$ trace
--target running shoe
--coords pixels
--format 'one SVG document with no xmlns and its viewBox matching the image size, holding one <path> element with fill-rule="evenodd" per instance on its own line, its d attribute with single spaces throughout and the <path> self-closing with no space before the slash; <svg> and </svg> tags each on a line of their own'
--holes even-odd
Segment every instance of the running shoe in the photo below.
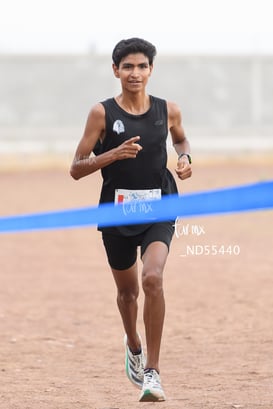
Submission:
<svg viewBox="0 0 273 409">
<path fill-rule="evenodd" d="M 127 336 L 126 334 L 124 338 L 125 352 L 125 370 L 128 378 L 134 385 L 140 389 L 142 388 L 144 375 L 144 370 L 146 361 L 142 346 L 141 347 L 141 352 L 138 354 L 133 354 L 130 349 L 127 343 Z M 141 342 L 141 339 L 139 335 L 140 340 Z"/>
<path fill-rule="evenodd" d="M 165 401 L 166 399 L 163 389 L 162 389 L 160 377 L 158 373 L 155 369 L 148 369 L 144 371 L 144 379 L 139 401 L 142 402 L 154 402 Z"/>
</svg>

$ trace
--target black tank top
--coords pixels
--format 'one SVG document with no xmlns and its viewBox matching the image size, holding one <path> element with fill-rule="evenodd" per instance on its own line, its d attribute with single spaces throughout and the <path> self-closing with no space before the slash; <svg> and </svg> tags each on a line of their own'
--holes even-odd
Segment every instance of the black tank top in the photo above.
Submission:
<svg viewBox="0 0 273 409">
<path fill-rule="evenodd" d="M 166 144 L 168 133 L 168 122 L 167 105 L 165 100 L 150 95 L 150 107 L 148 111 L 140 115 L 131 114 L 125 111 L 119 106 L 113 97 L 102 102 L 105 109 L 106 127 L 105 137 L 102 143 L 97 144 L 94 150 L 95 154 L 103 153 L 118 146 L 128 139 L 135 136 L 140 136 L 139 144 L 144 148 L 138 153 L 136 158 L 132 159 L 119 160 L 101 169 L 103 180 L 100 198 L 100 203 L 114 202 L 115 194 L 115 189 L 128 189 L 132 190 L 155 189 L 161 189 L 161 194 L 164 195 L 177 193 L 177 188 L 176 183 L 171 173 L 167 168 L 167 149 Z M 105 228 L 98 226 L 98 229 L 106 231 L 110 233 L 130 236 L 138 234 L 144 231 L 151 224 L 137 224 L 139 225 L 119 226 Z"/>
</svg>

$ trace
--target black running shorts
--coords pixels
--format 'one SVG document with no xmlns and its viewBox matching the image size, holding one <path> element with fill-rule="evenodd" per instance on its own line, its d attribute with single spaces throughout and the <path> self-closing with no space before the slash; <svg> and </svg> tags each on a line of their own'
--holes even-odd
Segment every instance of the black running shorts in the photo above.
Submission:
<svg viewBox="0 0 273 409">
<path fill-rule="evenodd" d="M 102 237 L 109 263 L 113 269 L 122 270 L 127 269 L 133 265 L 137 258 L 137 247 L 140 246 L 141 258 L 149 244 L 156 241 L 160 241 L 166 244 L 169 249 L 174 232 L 174 222 L 170 221 L 153 224 L 146 230 L 140 234 L 133 236 L 123 236 L 102 232 Z"/>
</svg>

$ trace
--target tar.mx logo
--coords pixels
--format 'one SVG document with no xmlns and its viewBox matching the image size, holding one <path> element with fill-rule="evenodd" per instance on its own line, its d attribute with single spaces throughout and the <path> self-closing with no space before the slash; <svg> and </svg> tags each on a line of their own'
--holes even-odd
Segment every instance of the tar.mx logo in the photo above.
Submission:
<svg viewBox="0 0 273 409">
<path fill-rule="evenodd" d="M 182 236 L 194 235 L 198 236 L 206 234 L 205 233 L 205 231 L 204 226 L 200 225 L 191 224 L 187 223 L 188 224 L 183 223 L 181 219 L 177 218 L 174 225 L 175 231 L 175 236 L 178 238 Z"/>
</svg>

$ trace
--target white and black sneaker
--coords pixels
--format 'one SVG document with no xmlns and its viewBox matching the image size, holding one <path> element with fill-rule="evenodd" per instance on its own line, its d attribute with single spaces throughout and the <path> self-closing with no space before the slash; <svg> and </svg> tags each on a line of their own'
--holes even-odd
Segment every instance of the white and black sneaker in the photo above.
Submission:
<svg viewBox="0 0 273 409">
<path fill-rule="evenodd" d="M 141 352 L 137 354 L 134 354 L 130 349 L 127 343 L 127 335 L 124 336 L 125 354 L 125 370 L 128 378 L 134 385 L 140 389 L 142 388 L 144 376 L 144 370 L 146 362 L 146 361 L 142 346 L 141 347 Z M 139 335 L 140 340 L 141 342 L 141 339 Z"/>
<path fill-rule="evenodd" d="M 149 369 L 151 368 L 144 370 L 144 379 L 141 393 L 139 401 L 142 402 L 154 402 L 165 401 L 166 399 L 164 392 L 161 386 L 161 382 L 160 377 L 158 373 L 155 369 Z"/>
</svg>

